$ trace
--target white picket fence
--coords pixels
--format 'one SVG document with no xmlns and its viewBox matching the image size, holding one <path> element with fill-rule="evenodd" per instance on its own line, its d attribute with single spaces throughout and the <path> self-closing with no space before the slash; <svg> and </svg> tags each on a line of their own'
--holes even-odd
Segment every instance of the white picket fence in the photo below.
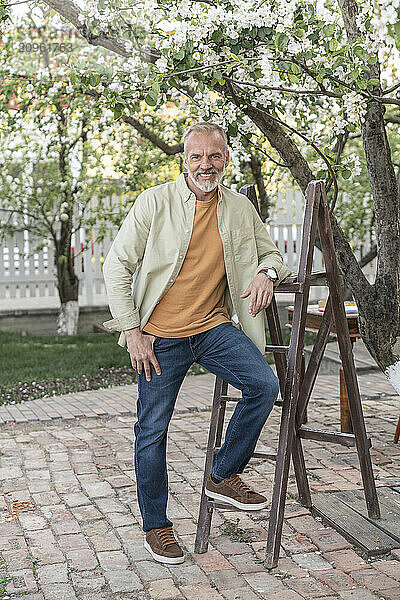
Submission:
<svg viewBox="0 0 400 600">
<path fill-rule="evenodd" d="M 33 252 L 30 244 L 28 231 L 6 239 L 0 246 L 0 310 L 59 305 L 55 274 L 54 253 L 51 248 L 45 248 L 39 252 Z M 104 283 L 102 275 L 102 264 L 106 256 L 116 230 L 111 230 L 106 240 L 99 242 L 93 241 L 96 237 L 96 230 L 92 231 L 82 229 L 74 236 L 73 247 L 75 270 L 80 281 L 79 300 L 81 305 L 103 305 L 107 303 Z M 267 229 L 283 256 L 285 263 L 292 272 L 296 272 L 300 247 L 303 216 L 303 197 L 300 192 L 288 189 L 284 194 L 278 194 Z M 320 251 L 316 249 L 314 259 L 313 270 L 318 271 L 325 269 Z M 324 288 L 312 288 L 311 299 L 325 298 L 328 291 Z M 368 280 L 373 281 L 375 274 L 375 264 L 371 263 L 365 270 Z M 117 207 L 120 199 L 115 198 Z M 83 249 L 88 240 L 88 247 Z"/>
</svg>

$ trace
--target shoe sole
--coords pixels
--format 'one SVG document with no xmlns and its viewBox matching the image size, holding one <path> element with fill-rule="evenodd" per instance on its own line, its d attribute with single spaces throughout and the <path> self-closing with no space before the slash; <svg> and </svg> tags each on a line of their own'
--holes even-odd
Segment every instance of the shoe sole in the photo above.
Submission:
<svg viewBox="0 0 400 600">
<path fill-rule="evenodd" d="M 247 511 L 252 511 L 261 510 L 268 507 L 269 503 L 268 501 L 256 504 L 245 504 L 227 496 L 205 489 L 205 495 L 213 499 L 221 501 L 232 505 L 242 510 Z"/>
<path fill-rule="evenodd" d="M 144 544 L 145 549 L 149 551 L 149 552 L 156 561 L 161 563 L 168 564 L 178 564 L 184 562 L 185 557 L 184 556 L 180 557 L 168 557 L 161 555 L 158 554 L 153 551 L 147 541 L 145 539 Z"/>
</svg>

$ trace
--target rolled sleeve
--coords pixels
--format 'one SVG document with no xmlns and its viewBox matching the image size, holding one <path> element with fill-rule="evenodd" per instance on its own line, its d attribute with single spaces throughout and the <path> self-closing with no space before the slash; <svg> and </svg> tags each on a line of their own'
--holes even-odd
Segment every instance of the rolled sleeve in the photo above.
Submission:
<svg viewBox="0 0 400 600">
<path fill-rule="evenodd" d="M 103 322 L 103 326 L 111 331 L 123 331 L 134 328 L 140 326 L 140 317 L 138 309 L 135 309 L 130 312 L 126 314 L 112 319 L 105 322 Z"/>
</svg>

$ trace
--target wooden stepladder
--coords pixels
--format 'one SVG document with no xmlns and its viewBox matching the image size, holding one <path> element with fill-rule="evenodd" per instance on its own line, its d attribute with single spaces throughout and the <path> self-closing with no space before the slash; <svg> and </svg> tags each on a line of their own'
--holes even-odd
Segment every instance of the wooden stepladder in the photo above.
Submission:
<svg viewBox="0 0 400 600">
<path fill-rule="evenodd" d="M 275 455 L 255 452 L 253 458 L 275 459 L 276 463 L 266 551 L 266 566 L 270 569 L 277 565 L 281 540 L 290 464 L 292 458 L 300 501 L 303 506 L 313 508 L 302 445 L 302 438 L 357 447 L 367 509 L 370 519 L 380 519 L 380 513 L 369 450 L 371 445 L 366 432 L 343 298 L 343 285 L 337 264 L 324 183 L 320 181 L 313 181 L 307 187 L 300 256 L 297 275 L 286 278 L 274 291 L 281 293 L 290 293 L 295 295 L 291 336 L 289 346 L 284 346 L 275 297 L 266 311 L 271 343 L 264 350 L 274 354 L 276 369 L 280 383 L 281 401 L 275 402 L 282 410 L 278 447 Z M 335 323 L 354 433 L 345 433 L 307 428 L 303 423 L 307 408 L 326 346 L 333 319 Z M 228 383 L 216 376 L 205 464 L 204 478 L 195 545 L 195 553 L 207 552 L 213 509 L 218 508 L 234 510 L 232 506 L 206 498 L 204 488 L 221 444 L 226 402 L 239 400 L 227 395 Z M 304 373 L 303 360 L 304 333 L 310 285 L 328 285 L 329 293 L 321 325 L 319 329 L 307 368 Z M 325 273 L 311 273 L 317 226 L 326 269 Z M 246 194 L 254 202 L 254 191 L 247 189 Z"/>
</svg>

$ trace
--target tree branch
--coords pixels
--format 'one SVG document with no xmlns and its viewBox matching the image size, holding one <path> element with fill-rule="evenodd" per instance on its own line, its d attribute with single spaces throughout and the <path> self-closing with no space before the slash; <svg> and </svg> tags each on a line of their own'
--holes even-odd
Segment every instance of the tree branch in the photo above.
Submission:
<svg viewBox="0 0 400 600">
<path fill-rule="evenodd" d="M 127 123 L 134 127 L 140 134 L 151 142 L 156 146 L 161 149 L 164 153 L 170 156 L 183 152 L 183 143 L 169 144 L 157 135 L 154 131 L 147 127 L 138 120 L 133 117 L 127 116 L 123 116 L 122 120 Z"/>
</svg>

